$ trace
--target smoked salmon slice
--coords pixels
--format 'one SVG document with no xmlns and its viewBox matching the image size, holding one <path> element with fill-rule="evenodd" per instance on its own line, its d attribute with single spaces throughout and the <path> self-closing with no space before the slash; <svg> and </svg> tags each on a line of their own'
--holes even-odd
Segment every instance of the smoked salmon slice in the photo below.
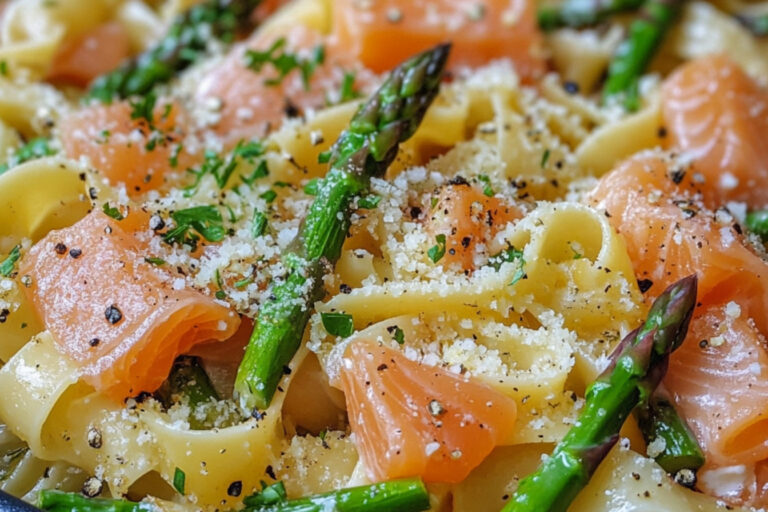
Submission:
<svg viewBox="0 0 768 512">
<path fill-rule="evenodd" d="M 439 367 L 430 366 L 408 359 L 401 351 L 367 342 L 353 342 L 345 352 L 341 375 L 350 422 L 359 451 L 371 478 L 376 481 L 408 476 L 420 476 L 427 482 L 460 482 L 499 444 L 512 433 L 516 417 L 516 404 L 512 399 L 483 384 L 478 383 Z"/>
<path fill-rule="evenodd" d="M 719 486 L 708 486 L 708 478 L 702 478 L 701 488 L 734 504 L 762 505 L 765 492 L 757 492 L 754 474 L 746 475 L 768 457 L 768 357 L 764 335 L 768 326 L 764 312 L 768 304 L 768 264 L 746 244 L 739 226 L 726 210 L 712 212 L 696 199 L 698 186 L 689 169 L 655 156 L 639 156 L 627 161 L 602 178 L 590 197 L 592 203 L 603 209 L 611 222 L 624 238 L 638 281 L 649 300 L 680 276 L 695 272 L 699 275 L 698 301 L 685 342 L 671 357 L 664 384 L 704 449 L 707 462 L 702 474 L 712 470 L 728 472 L 740 468 L 745 471 L 745 480 L 736 491 Z"/>
<path fill-rule="evenodd" d="M 100 211 L 95 210 L 71 227 L 51 232 L 41 240 L 22 258 L 19 275 L 32 283 L 23 287 L 47 329 L 52 333 L 59 351 L 80 366 L 84 380 L 111 398 L 118 400 L 157 389 L 167 376 L 176 357 L 201 342 L 229 339 L 237 330 L 241 320 L 229 307 L 195 290 L 174 285 L 171 278 L 145 260 L 146 250 L 131 232 Z"/>
<path fill-rule="evenodd" d="M 441 189 L 427 222 L 427 227 L 433 239 L 440 234 L 446 236 L 445 253 L 439 263 L 445 266 L 450 266 L 456 264 L 466 271 L 476 268 L 475 259 L 481 255 L 477 252 L 511 221 L 521 218 L 524 214 L 517 208 L 507 204 L 500 198 L 493 196 L 493 192 L 486 188 L 488 194 L 464 181 L 448 185 Z"/>
<path fill-rule="evenodd" d="M 536 2 L 528 0 L 487 0 L 483 2 L 472 0 L 374 0 L 366 2 L 355 0 L 336 0 L 333 4 L 334 34 L 338 45 L 347 49 L 368 68 L 378 72 L 389 70 L 410 56 L 442 42 L 453 42 L 449 66 L 480 66 L 494 59 L 511 58 L 519 75 L 529 81 L 541 75 L 545 69 L 540 34 L 536 20 Z"/>
<path fill-rule="evenodd" d="M 179 105 L 172 103 L 160 103 L 153 110 L 152 121 L 138 115 L 136 107 L 127 102 L 117 102 L 109 105 L 96 105 L 85 108 L 62 121 L 60 133 L 63 147 L 67 156 L 74 159 L 85 157 L 114 185 L 124 183 L 130 197 L 164 186 L 166 173 L 172 170 L 183 171 L 198 159 L 183 148 L 185 122 Z"/>
<path fill-rule="evenodd" d="M 693 162 L 692 172 L 700 173 L 705 183 L 700 187 L 709 208 L 716 208 L 731 200 L 746 202 L 752 209 L 768 206 L 768 138 L 768 91 L 762 88 L 737 65 L 724 56 L 709 56 L 686 63 L 668 78 L 662 90 L 662 108 L 664 124 L 667 132 L 666 146 L 680 151 Z"/>
<path fill-rule="evenodd" d="M 234 48 L 226 59 L 202 80 L 196 91 L 196 99 L 204 104 L 214 103 L 219 105 L 218 120 L 213 126 L 213 131 L 223 139 L 226 146 L 231 146 L 241 139 L 247 139 L 264 136 L 279 126 L 284 118 L 300 115 L 306 110 L 325 107 L 329 99 L 339 94 L 346 73 L 353 77 L 352 90 L 358 91 L 373 79 L 370 73 L 363 70 L 343 52 L 327 46 L 325 39 L 319 32 L 301 25 L 294 25 L 282 36 L 274 30 L 264 33 L 256 32 L 250 40 Z M 267 54 L 276 58 L 286 55 L 309 63 L 306 84 L 299 68 L 294 68 L 279 80 L 279 73 L 269 61 Z M 248 68 L 248 50 L 259 52 L 266 59 L 259 69 Z"/>
<path fill-rule="evenodd" d="M 123 26 L 115 22 L 110 22 L 100 25 L 80 36 L 64 42 L 53 59 L 47 78 L 48 81 L 85 87 L 95 78 L 116 68 L 129 56 L 131 51 L 130 38 Z"/>
<path fill-rule="evenodd" d="M 745 243 L 738 222 L 724 209 L 713 213 L 693 198 L 692 192 L 697 186 L 691 170 L 657 157 L 632 158 L 602 178 L 590 196 L 592 203 L 606 211 L 612 224 L 624 238 L 637 277 L 648 289 L 648 297 L 654 297 L 675 281 L 696 272 L 699 277 L 699 299 L 711 302 L 724 302 L 750 297 L 743 307 L 747 316 L 753 318 L 761 332 L 768 332 L 768 319 L 764 313 L 768 307 L 768 265 Z"/>
<path fill-rule="evenodd" d="M 684 415 L 706 453 L 708 464 L 713 466 L 752 463 L 768 457 L 768 354 L 765 349 L 765 339 L 735 301 L 706 307 L 698 313 L 691 325 L 691 333 L 671 359 L 665 384 L 673 394 L 679 411 Z"/>
</svg>

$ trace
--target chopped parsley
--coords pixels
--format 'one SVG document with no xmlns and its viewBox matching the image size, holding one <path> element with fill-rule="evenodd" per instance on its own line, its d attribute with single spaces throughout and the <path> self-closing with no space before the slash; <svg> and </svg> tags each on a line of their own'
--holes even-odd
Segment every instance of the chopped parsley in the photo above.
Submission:
<svg viewBox="0 0 768 512">
<path fill-rule="evenodd" d="M 325 61 L 325 51 L 323 46 L 319 45 L 314 48 L 312 54 L 309 58 L 302 57 L 285 49 L 286 40 L 283 36 L 275 41 L 269 48 L 263 51 L 257 50 L 247 50 L 244 57 L 246 67 L 259 73 L 266 64 L 271 64 L 278 73 L 278 77 L 268 78 L 263 82 L 270 86 L 279 85 L 289 73 L 296 69 L 300 71 L 303 85 L 305 90 L 309 90 L 309 81 L 314 70 Z"/>
<path fill-rule="evenodd" d="M 173 481 L 173 486 L 180 494 L 185 495 L 185 475 L 184 471 L 177 467 L 176 467 L 174 472 Z"/>
<path fill-rule="evenodd" d="M 121 212 L 117 207 L 113 207 L 107 202 L 105 202 L 102 207 L 103 212 L 108 216 L 114 219 L 119 221 L 125 219 Z"/>
<path fill-rule="evenodd" d="M 219 289 L 215 293 L 215 297 L 220 300 L 224 300 L 226 298 L 226 294 L 223 288 L 223 281 L 221 277 L 219 269 L 217 269 L 215 275 L 216 283 Z"/>
<path fill-rule="evenodd" d="M 545 168 L 546 165 L 549 159 L 550 155 L 551 154 L 549 149 L 546 149 L 543 154 L 542 157 L 540 165 L 542 169 Z"/>
<path fill-rule="evenodd" d="M 404 344 L 404 332 L 400 327 L 396 326 L 394 326 L 393 333 L 393 338 L 397 343 L 401 345 Z"/>
<path fill-rule="evenodd" d="M 325 329 L 329 334 L 345 338 L 351 335 L 354 331 L 353 316 L 343 313 L 321 313 L 322 322 Z"/>
<path fill-rule="evenodd" d="M 342 103 L 355 99 L 361 96 L 359 92 L 355 90 L 354 86 L 355 78 L 355 72 L 345 72 L 342 82 L 340 91 L 339 102 Z"/>
<path fill-rule="evenodd" d="M 496 269 L 498 271 L 504 263 L 518 261 L 519 265 L 512 279 L 508 285 L 511 286 L 517 283 L 521 279 L 525 277 L 525 272 L 524 268 L 526 263 L 523 257 L 523 251 L 519 250 L 512 246 L 498 254 L 490 258 L 489 265 Z"/>
<path fill-rule="evenodd" d="M 263 481 L 261 481 L 262 490 L 258 491 L 251 495 L 246 497 L 243 502 L 246 507 L 260 509 L 260 508 L 278 504 L 287 500 L 287 495 L 284 485 L 281 480 L 269 486 Z"/>
<path fill-rule="evenodd" d="M 8 68 L 7 61 L 1 59 L 0 64 L 0 75 L 5 76 L 9 75 L 8 74 Z"/>
<path fill-rule="evenodd" d="M 22 146 L 10 157 L 6 163 L 0 164 L 0 175 L 10 169 L 27 161 L 48 156 L 54 155 L 57 151 L 49 147 L 50 139 L 45 137 L 38 137 L 31 140 Z"/>
<path fill-rule="evenodd" d="M 254 212 L 252 220 L 251 231 L 253 238 L 257 238 L 263 235 L 266 231 L 268 221 L 266 215 L 262 212 L 258 210 Z"/>
<path fill-rule="evenodd" d="M 269 175 L 269 171 L 266 160 L 262 160 L 250 175 L 248 176 L 241 175 L 242 181 L 250 186 L 258 179 L 265 177 Z"/>
<path fill-rule="evenodd" d="M 490 183 L 490 178 L 486 175 L 482 174 L 477 176 L 477 179 L 484 183 L 483 193 L 488 197 L 492 197 L 496 194 Z"/>
<path fill-rule="evenodd" d="M 358 202 L 358 207 L 366 209 L 375 209 L 381 201 L 381 196 L 373 194 L 360 198 Z"/>
<path fill-rule="evenodd" d="M 321 178 L 313 178 L 306 183 L 303 189 L 304 193 L 308 195 L 315 196 L 318 194 L 321 181 Z"/>
<path fill-rule="evenodd" d="M 446 236 L 443 234 L 439 234 L 434 237 L 437 243 L 428 250 L 428 256 L 433 263 L 436 263 L 442 259 L 445 254 L 446 250 Z"/>
<path fill-rule="evenodd" d="M 330 162 L 331 156 L 332 156 L 332 152 L 333 151 L 330 150 L 319 153 L 318 158 L 318 163 L 324 164 Z"/>
<path fill-rule="evenodd" d="M 156 266 L 161 266 L 167 263 L 166 262 L 166 261 L 160 258 L 156 257 L 145 257 L 144 260 L 146 262 Z"/>
<path fill-rule="evenodd" d="M 157 99 L 156 93 L 150 92 L 143 96 L 138 97 L 134 100 L 131 100 L 130 105 L 132 109 L 130 116 L 132 120 L 139 120 L 144 119 L 151 129 L 154 125 L 154 110 Z"/>
<path fill-rule="evenodd" d="M 270 189 L 266 191 L 259 195 L 259 197 L 263 199 L 269 204 L 273 202 L 276 198 L 277 194 L 274 190 Z"/>
<path fill-rule="evenodd" d="M 177 243 L 187 245 L 194 250 L 197 246 L 200 236 L 211 242 L 217 242 L 222 240 L 225 234 L 221 212 L 215 206 L 196 206 L 171 213 L 176 226 L 163 235 L 163 240 L 169 244 Z"/>
<path fill-rule="evenodd" d="M 13 272 L 15 264 L 20 259 L 20 253 L 21 245 L 15 245 L 7 257 L 0 264 L 0 275 L 5 277 L 9 277 Z"/>
<path fill-rule="evenodd" d="M 253 281 L 252 277 L 247 277 L 234 283 L 234 287 L 238 289 L 241 289 L 252 283 Z"/>
</svg>

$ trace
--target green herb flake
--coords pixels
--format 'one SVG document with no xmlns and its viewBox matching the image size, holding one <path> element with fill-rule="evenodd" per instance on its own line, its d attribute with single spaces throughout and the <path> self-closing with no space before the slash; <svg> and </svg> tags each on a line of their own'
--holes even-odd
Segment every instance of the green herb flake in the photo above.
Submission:
<svg viewBox="0 0 768 512">
<path fill-rule="evenodd" d="M 311 196 L 317 196 L 321 182 L 321 178 L 313 178 L 306 183 L 303 189 L 304 193 Z"/>
<path fill-rule="evenodd" d="M 359 199 L 358 204 L 359 207 L 365 209 L 376 209 L 382 198 L 382 197 L 378 195 L 371 194 L 366 196 Z"/>
<path fill-rule="evenodd" d="M 107 202 L 105 202 L 102 207 L 103 213 L 112 218 L 118 221 L 125 219 L 121 212 L 117 207 L 113 207 Z"/>
<path fill-rule="evenodd" d="M 496 194 L 490 183 L 490 178 L 486 175 L 482 174 L 477 176 L 478 180 L 484 183 L 483 193 L 488 197 L 492 197 Z"/>
<path fill-rule="evenodd" d="M 526 263 L 523 257 L 523 251 L 511 246 L 505 250 L 489 259 L 489 265 L 498 271 L 504 263 L 517 261 L 519 264 L 517 269 L 512 279 L 508 285 L 511 286 L 517 283 L 518 281 L 526 276 L 525 271 L 525 265 Z"/>
<path fill-rule="evenodd" d="M 258 210 L 254 212 L 252 220 L 251 231 L 253 238 L 257 238 L 264 235 L 267 227 L 268 221 L 266 215 L 262 212 Z"/>
<path fill-rule="evenodd" d="M 263 199 L 269 204 L 273 202 L 276 198 L 277 194 L 274 190 L 270 189 L 259 195 L 259 197 Z"/>
<path fill-rule="evenodd" d="M 0 164 L 0 175 L 8 170 L 27 161 L 56 154 L 56 150 L 52 149 L 49 145 L 51 139 L 44 137 L 38 137 L 31 140 L 22 146 L 10 157 L 6 163 Z"/>
<path fill-rule="evenodd" d="M 279 85 L 289 73 L 297 69 L 300 71 L 303 85 L 305 90 L 309 90 L 309 83 L 314 70 L 325 61 L 325 50 L 323 46 L 316 46 L 308 59 L 285 50 L 286 39 L 282 37 L 273 42 L 270 47 L 263 51 L 250 49 L 244 55 L 245 66 L 256 72 L 260 72 L 266 64 L 270 64 L 279 74 L 275 77 L 265 79 L 264 84 L 271 86 Z"/>
<path fill-rule="evenodd" d="M 393 338 L 397 343 L 401 345 L 404 344 L 404 332 L 401 328 L 397 327 L 395 327 L 394 331 Z"/>
<path fill-rule="evenodd" d="M 432 197 L 430 201 L 430 206 L 433 211 L 439 201 L 437 197 Z"/>
<path fill-rule="evenodd" d="M 318 154 L 318 163 L 323 164 L 329 163 L 332 155 L 332 150 L 327 150 L 329 151 L 325 151 Z"/>
<path fill-rule="evenodd" d="M 446 250 L 446 236 L 443 234 L 439 234 L 434 237 L 437 243 L 428 250 L 428 256 L 433 263 L 436 263 L 442 259 L 445 254 Z"/>
<path fill-rule="evenodd" d="M 183 149 L 183 145 L 179 143 L 174 146 L 172 150 L 171 154 L 169 158 L 169 163 L 172 168 L 176 168 L 178 165 L 178 158 Z"/>
<path fill-rule="evenodd" d="M 132 120 L 139 120 L 144 119 L 150 127 L 153 127 L 154 119 L 154 110 L 157 99 L 155 92 L 150 92 L 143 96 L 131 101 L 130 105 L 132 109 L 130 116 Z"/>
<path fill-rule="evenodd" d="M 234 287 L 238 289 L 241 289 L 247 286 L 253 282 L 253 281 L 252 277 L 247 277 L 234 283 Z"/>
<path fill-rule="evenodd" d="M 166 261 L 160 258 L 156 257 L 145 257 L 144 260 L 146 262 L 156 266 L 161 266 L 166 264 Z"/>
<path fill-rule="evenodd" d="M 355 72 L 345 71 L 341 85 L 339 101 L 342 103 L 353 100 L 360 97 L 361 95 L 354 87 L 355 77 L 356 79 Z"/>
<path fill-rule="evenodd" d="M 215 297 L 220 300 L 224 300 L 226 298 L 226 294 L 223 289 L 223 281 L 221 277 L 219 269 L 217 269 L 215 274 L 215 278 L 217 286 L 218 286 L 219 290 L 215 292 Z"/>
<path fill-rule="evenodd" d="M 21 246 L 17 244 L 12 249 L 8 256 L 0 263 L 0 275 L 5 277 L 9 277 L 13 273 L 15 264 L 20 258 L 20 254 Z"/>
<path fill-rule="evenodd" d="M 195 250 L 199 238 L 198 234 L 210 242 L 217 242 L 223 240 L 225 233 L 221 214 L 215 206 L 198 206 L 176 211 L 171 214 L 176 226 L 163 235 L 163 240 L 169 244 L 177 243 L 187 245 Z"/>
<path fill-rule="evenodd" d="M 1 59 L 0 64 L 0 75 L 4 76 L 8 76 L 8 68 L 7 61 Z"/>
<path fill-rule="evenodd" d="M 352 316 L 344 313 L 321 313 L 321 317 L 324 328 L 329 334 L 345 338 L 351 335 L 354 331 L 354 325 Z"/>
<path fill-rule="evenodd" d="M 246 507 L 258 510 L 264 507 L 280 504 L 288 499 L 284 485 L 281 480 L 269 486 L 263 481 L 261 481 L 262 490 L 255 493 L 245 498 L 243 502 Z"/>
<path fill-rule="evenodd" d="M 551 153 L 549 149 L 546 149 L 543 154 L 541 159 L 541 163 L 540 165 L 542 169 L 545 168 L 546 165 L 549 159 Z"/>
<path fill-rule="evenodd" d="M 185 495 L 185 475 L 184 471 L 177 467 L 176 467 L 174 472 L 173 481 L 173 486 L 181 495 Z"/>
<path fill-rule="evenodd" d="M 243 182 L 251 186 L 257 179 L 265 177 L 269 175 L 269 172 L 267 164 L 263 159 L 249 176 L 240 175 Z"/>
</svg>

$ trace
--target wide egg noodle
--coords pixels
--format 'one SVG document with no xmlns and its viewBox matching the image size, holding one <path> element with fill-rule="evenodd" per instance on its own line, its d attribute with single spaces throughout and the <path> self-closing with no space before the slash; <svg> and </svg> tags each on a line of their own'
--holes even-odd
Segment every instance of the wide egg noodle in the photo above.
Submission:
<svg viewBox="0 0 768 512">
<path fill-rule="evenodd" d="M 116 495 L 128 492 L 132 484 L 151 471 L 158 471 L 167 482 L 172 482 L 177 467 L 185 472 L 188 496 L 199 504 L 216 505 L 237 503 L 237 499 L 226 494 L 229 487 L 234 481 L 241 481 L 243 489 L 257 488 L 260 480 L 268 480 L 267 467 L 275 463 L 281 446 L 282 432 L 280 412 L 285 393 L 278 393 L 260 420 L 252 419 L 231 427 L 197 431 L 187 429 L 153 407 L 138 405 L 132 409 L 110 402 L 79 381 L 77 368 L 57 353 L 51 334 L 43 333 L 31 341 L 0 370 L 0 386 L 5 391 L 0 398 L 0 416 L 6 420 L 9 428 L 29 445 L 34 455 L 42 459 L 65 461 L 100 477 L 108 484 L 111 492 Z M 303 348 L 291 362 L 293 369 L 299 365 L 308 352 Z M 91 431 L 98 431 L 101 442 L 97 448 L 89 441 Z M 280 385 L 286 391 L 292 377 L 286 375 Z"/>
</svg>

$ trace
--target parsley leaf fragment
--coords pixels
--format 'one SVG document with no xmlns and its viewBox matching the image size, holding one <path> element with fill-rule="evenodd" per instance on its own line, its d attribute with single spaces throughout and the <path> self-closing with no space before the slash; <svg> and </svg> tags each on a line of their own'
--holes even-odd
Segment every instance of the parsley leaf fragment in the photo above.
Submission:
<svg viewBox="0 0 768 512">
<path fill-rule="evenodd" d="M 437 244 L 428 249 L 428 256 L 433 263 L 436 263 L 442 259 L 445 254 L 446 250 L 446 236 L 443 234 L 439 234 L 435 236 Z"/>
<path fill-rule="evenodd" d="M 13 248 L 7 257 L 7 258 L 0 262 L 0 275 L 5 277 L 9 277 L 13 272 L 15 264 L 19 260 L 20 256 L 20 252 L 21 246 L 17 244 Z"/>
<path fill-rule="evenodd" d="M 283 483 L 280 481 L 268 486 L 264 481 L 261 481 L 262 490 L 255 493 L 245 498 L 243 502 L 246 507 L 263 507 L 278 504 L 287 500 L 287 494 Z"/>
<path fill-rule="evenodd" d="M 285 49 L 286 39 L 282 37 L 273 42 L 271 46 L 265 50 L 247 50 L 244 57 L 246 67 L 259 73 L 266 64 L 271 64 L 278 73 L 277 77 L 265 79 L 264 84 L 271 86 L 279 85 L 289 73 L 296 69 L 300 71 L 303 85 L 305 90 L 309 90 L 309 81 L 314 70 L 325 61 L 325 51 L 322 45 L 316 46 L 309 58 L 302 57 Z"/>
<path fill-rule="evenodd" d="M 507 249 L 489 259 L 489 265 L 498 271 L 504 263 L 518 261 L 519 265 L 512 279 L 508 285 L 511 286 L 517 283 L 518 281 L 526 276 L 524 267 L 526 263 L 523 257 L 523 251 L 519 250 L 510 245 Z"/>
<path fill-rule="evenodd" d="M 119 221 L 124 219 L 124 217 L 119 209 L 120 208 L 110 206 L 109 202 L 105 202 L 102 207 L 103 212 L 108 216 L 114 219 Z"/>
<path fill-rule="evenodd" d="M 345 338 L 351 335 L 354 331 L 353 316 L 343 313 L 321 313 L 321 318 L 324 328 L 329 334 Z"/>
<path fill-rule="evenodd" d="M 27 161 L 48 156 L 54 155 L 57 151 L 49 147 L 50 139 L 45 137 L 38 137 L 31 140 L 22 146 L 9 158 L 7 162 L 0 164 L 0 175 L 8 170 Z"/>
<path fill-rule="evenodd" d="M 217 242 L 223 240 L 225 233 L 221 213 L 216 207 L 208 205 L 206 206 L 198 206 L 176 211 L 171 214 L 176 226 L 163 235 L 163 241 L 169 244 L 177 243 L 188 245 L 194 250 L 197 246 L 199 235 L 211 242 Z"/>
</svg>

